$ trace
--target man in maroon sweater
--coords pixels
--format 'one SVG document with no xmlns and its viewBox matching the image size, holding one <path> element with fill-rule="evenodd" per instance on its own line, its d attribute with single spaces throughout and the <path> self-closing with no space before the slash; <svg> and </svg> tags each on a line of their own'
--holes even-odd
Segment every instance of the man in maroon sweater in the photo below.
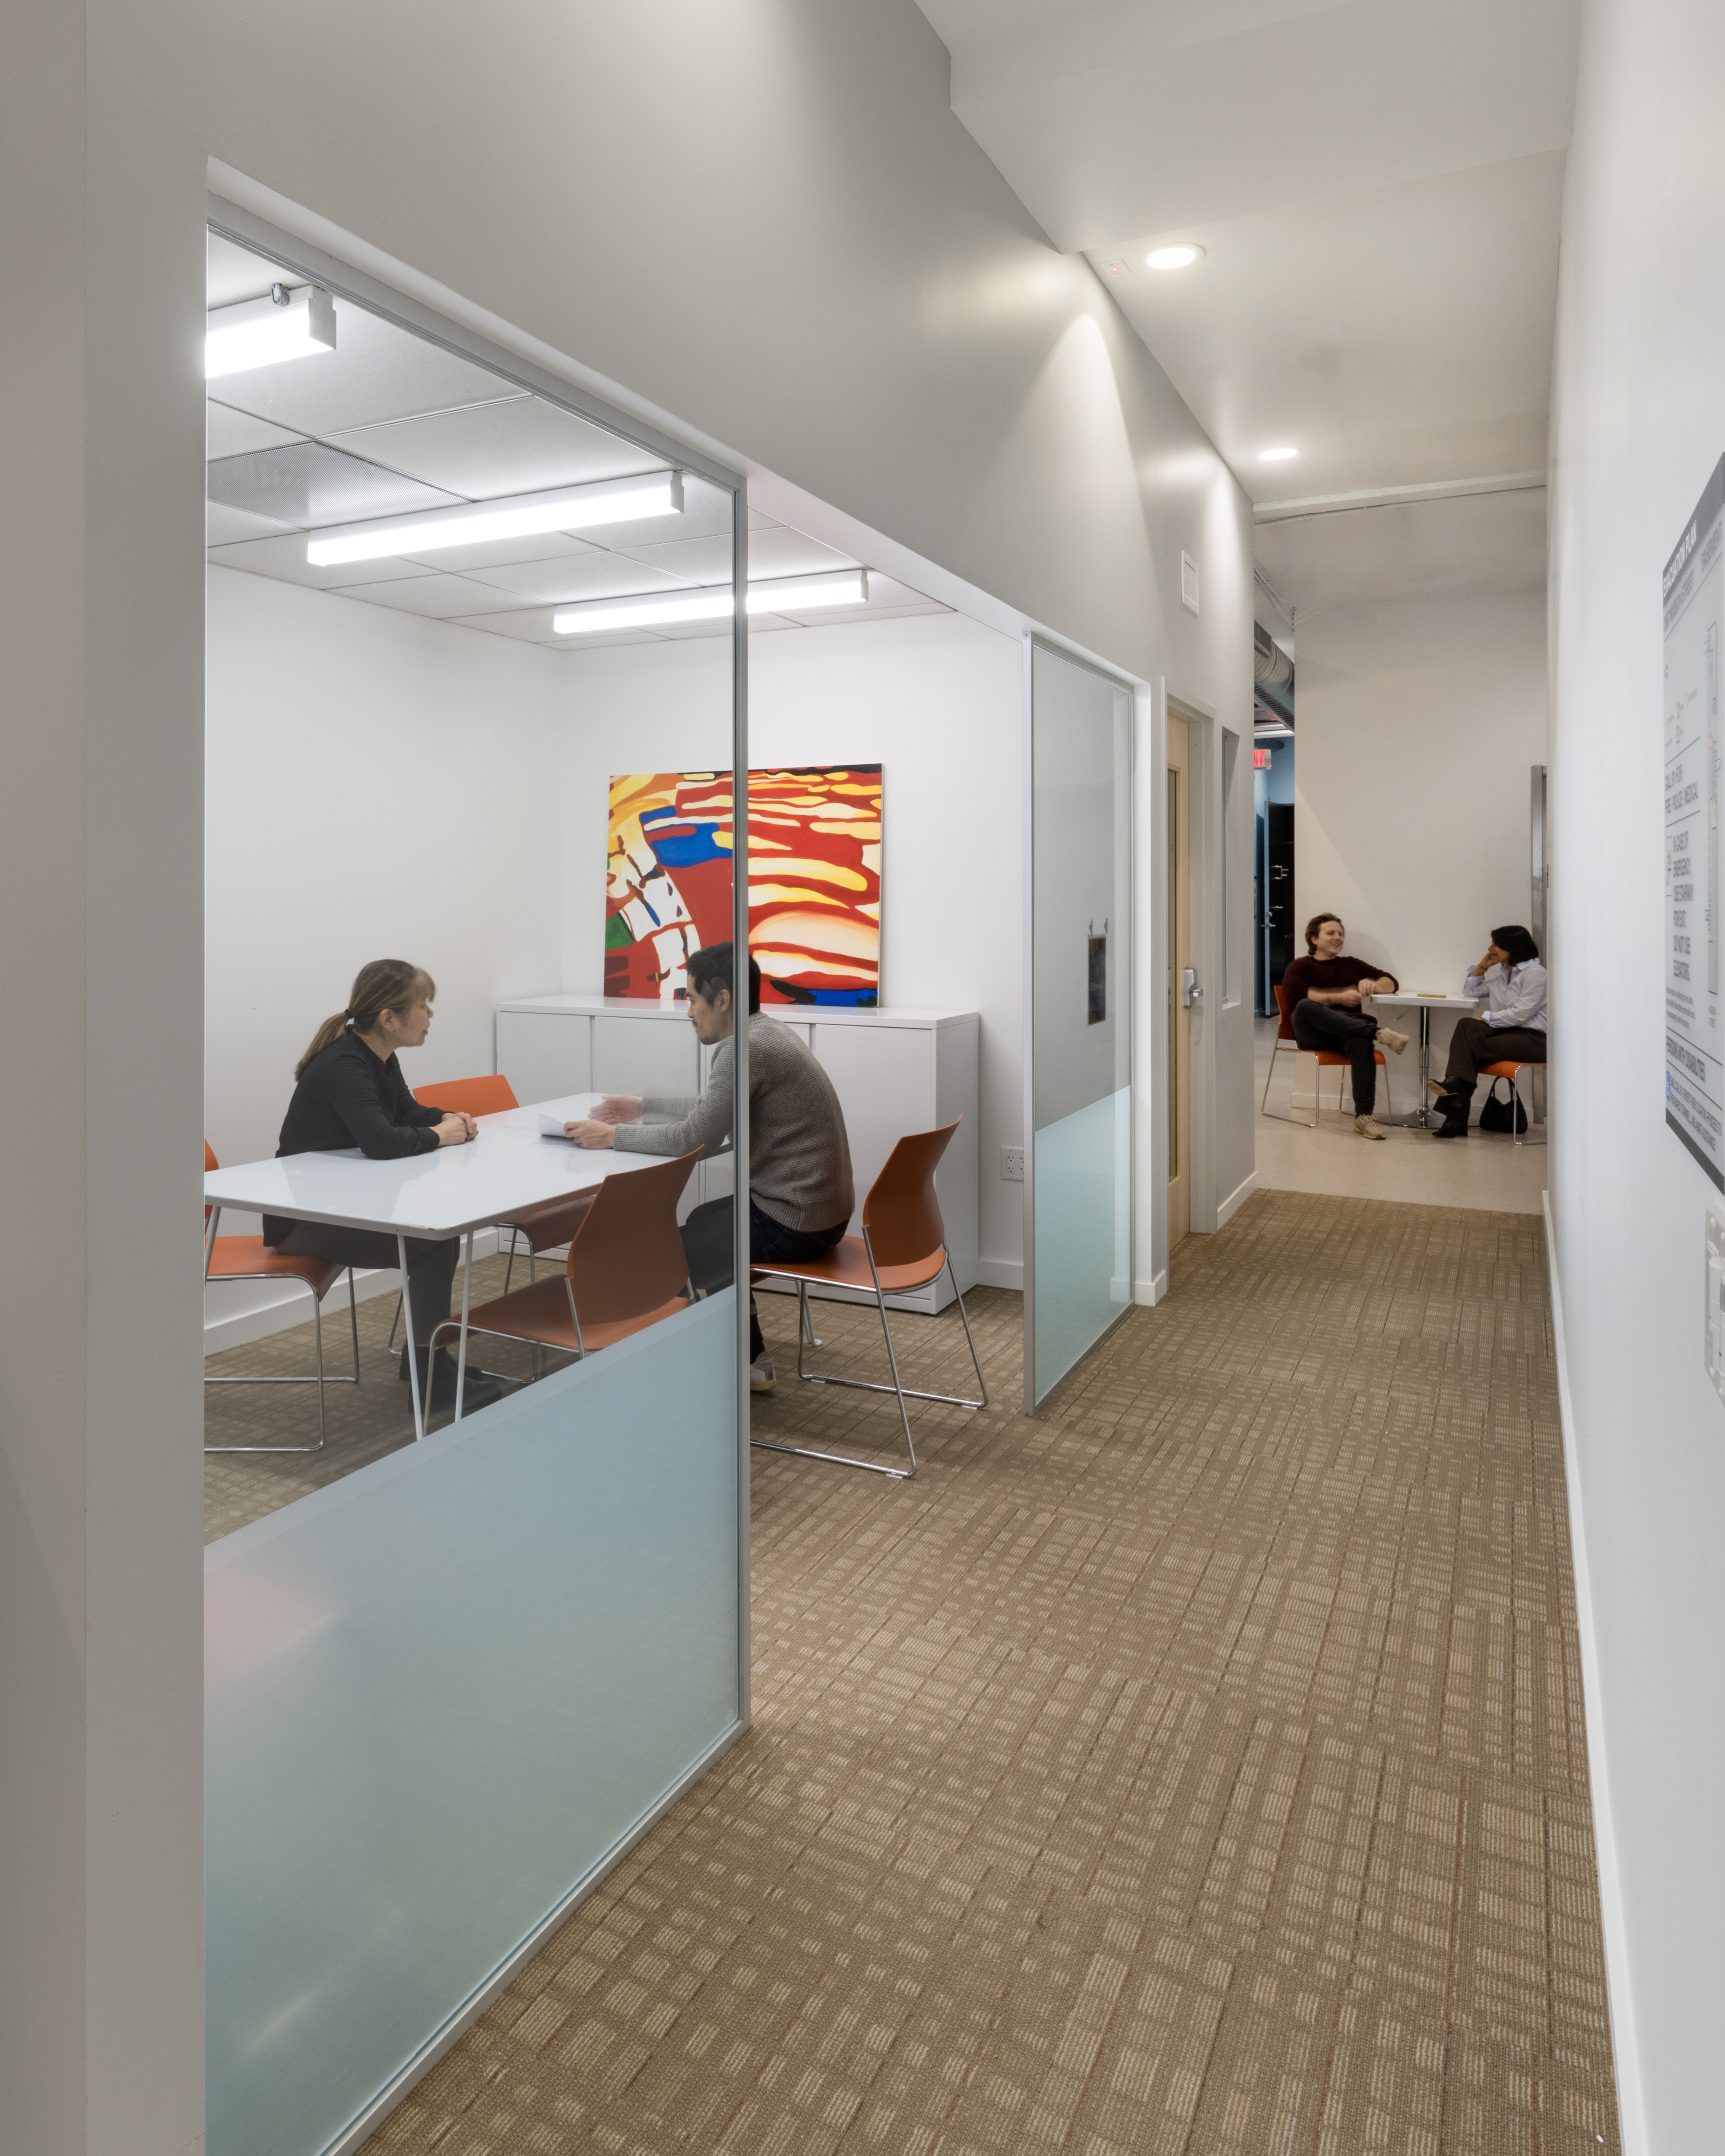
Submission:
<svg viewBox="0 0 1725 2156">
<path fill-rule="evenodd" d="M 1381 1140 L 1384 1133 L 1371 1119 L 1375 1104 L 1375 1050 L 1380 1044 L 1399 1055 L 1408 1046 L 1408 1035 L 1382 1026 L 1363 1010 L 1363 998 L 1376 993 L 1394 993 L 1399 981 L 1357 959 L 1343 956 L 1346 929 L 1337 916 L 1322 912 L 1307 923 L 1305 933 L 1307 955 L 1290 963 L 1281 983 L 1296 1042 L 1302 1050 L 1346 1054 L 1352 1067 L 1356 1133 L 1365 1138 Z"/>
</svg>

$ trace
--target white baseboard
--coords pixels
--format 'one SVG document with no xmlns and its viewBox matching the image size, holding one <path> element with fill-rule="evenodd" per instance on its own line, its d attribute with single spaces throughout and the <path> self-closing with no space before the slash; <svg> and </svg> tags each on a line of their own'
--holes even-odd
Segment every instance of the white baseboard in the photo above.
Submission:
<svg viewBox="0 0 1725 2156">
<path fill-rule="evenodd" d="M 310 1297 L 305 1291 L 267 1281 L 209 1284 L 206 1286 L 204 1335 L 206 1356 L 251 1342 L 308 1322 L 311 1314 Z M 355 1300 L 361 1301 L 398 1291 L 400 1275 L 393 1269 L 355 1269 Z M 345 1317 L 346 1285 L 339 1281 L 324 1302 L 325 1322 L 341 1327 Z M 500 1245 L 497 1230 L 488 1228 L 475 1235 L 475 1259 L 495 1255 Z M 338 1336 L 326 1338 L 326 1354 L 339 1357 L 345 1350 Z"/>
<path fill-rule="evenodd" d="M 1233 1193 L 1218 1205 L 1216 1224 L 1218 1229 L 1225 1225 L 1258 1187 L 1258 1178 L 1255 1169 L 1245 1178 Z"/>
<path fill-rule="evenodd" d="M 1165 1267 L 1149 1280 L 1139 1280 L 1135 1284 L 1133 1301 L 1140 1306 L 1153 1306 L 1166 1296 L 1168 1286 L 1168 1276 Z"/>
<path fill-rule="evenodd" d="M 1549 1286 L 1582 1668 L 1589 1772 L 1618 2103 L 1620 2144 L 1625 2156 L 1651 2156 L 1640 2076 L 1622 1878 L 1615 1845 L 1575 1420 L 1568 1367 L 1566 1332 L 1548 1190 L 1543 1195 Z"/>
<path fill-rule="evenodd" d="M 978 1285 L 1000 1288 L 1022 1294 L 1024 1288 L 1024 1265 L 1022 1261 L 982 1258 L 977 1263 L 977 1278 Z"/>
</svg>

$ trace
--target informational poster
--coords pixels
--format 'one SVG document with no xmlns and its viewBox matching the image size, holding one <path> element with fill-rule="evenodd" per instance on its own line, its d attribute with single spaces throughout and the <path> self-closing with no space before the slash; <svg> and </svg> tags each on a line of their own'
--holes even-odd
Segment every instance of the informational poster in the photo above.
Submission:
<svg viewBox="0 0 1725 2156">
<path fill-rule="evenodd" d="M 1664 570 L 1666 1084 L 1666 1122 L 1718 1187 L 1725 1190 L 1725 1044 L 1720 1024 L 1720 639 L 1725 616 L 1725 458 L 1721 459 Z"/>
</svg>

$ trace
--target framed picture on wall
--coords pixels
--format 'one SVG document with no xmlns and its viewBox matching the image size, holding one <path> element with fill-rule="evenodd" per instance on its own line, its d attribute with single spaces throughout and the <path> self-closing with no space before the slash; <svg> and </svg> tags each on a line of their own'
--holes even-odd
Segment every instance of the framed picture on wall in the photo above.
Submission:
<svg viewBox="0 0 1725 2156">
<path fill-rule="evenodd" d="M 750 950 L 762 969 L 763 1004 L 874 1005 L 879 1003 L 883 769 L 880 765 L 754 769 L 748 773 Z M 604 993 L 608 997 L 670 1003 L 685 997 L 687 957 L 697 947 L 729 939 L 732 931 L 732 796 L 730 772 L 616 774 L 610 780 L 607 869 Z"/>
</svg>

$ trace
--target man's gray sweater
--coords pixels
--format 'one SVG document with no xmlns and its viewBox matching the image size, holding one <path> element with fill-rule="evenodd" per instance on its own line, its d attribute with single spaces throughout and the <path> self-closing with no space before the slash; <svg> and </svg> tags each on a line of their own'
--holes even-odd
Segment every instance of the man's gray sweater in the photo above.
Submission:
<svg viewBox="0 0 1725 2156">
<path fill-rule="evenodd" d="M 843 1111 L 826 1071 L 796 1032 L 758 1012 L 749 1019 L 750 1194 L 756 1205 L 783 1226 L 812 1233 L 849 1221 L 856 1204 Z M 672 1117 L 667 1122 L 623 1124 L 614 1127 L 614 1142 L 619 1150 L 677 1156 L 698 1148 L 709 1158 L 728 1147 L 732 1133 L 735 1085 L 735 1041 L 726 1038 L 715 1053 L 706 1093 L 699 1099 L 655 1096 L 644 1098 L 643 1114 Z"/>
</svg>

